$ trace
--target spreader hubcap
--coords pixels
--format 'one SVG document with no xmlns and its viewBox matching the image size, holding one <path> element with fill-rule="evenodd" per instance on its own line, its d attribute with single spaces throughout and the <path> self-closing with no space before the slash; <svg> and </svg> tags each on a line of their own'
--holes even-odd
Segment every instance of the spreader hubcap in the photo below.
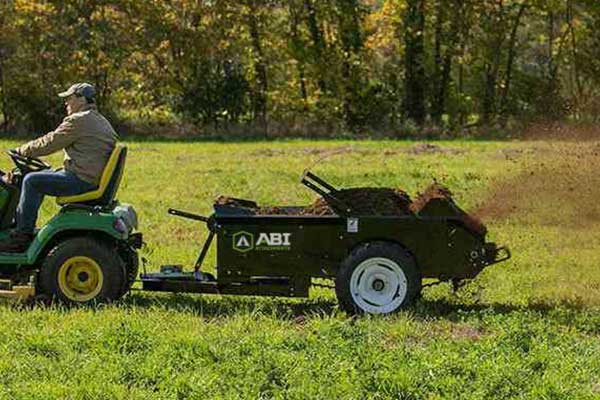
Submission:
<svg viewBox="0 0 600 400">
<path fill-rule="evenodd" d="M 78 302 L 86 302 L 96 297 L 102 289 L 103 281 L 103 275 L 102 270 L 96 261 L 88 257 L 82 256 L 68 258 L 61 266 L 58 272 L 58 284 L 61 291 L 68 299 Z"/>
<path fill-rule="evenodd" d="M 381 291 L 384 289 L 385 285 L 384 281 L 380 279 L 377 279 L 373 281 L 373 289 L 376 291 Z"/>
<path fill-rule="evenodd" d="M 350 282 L 350 289 L 352 297 L 357 306 L 366 312 L 376 314 L 380 314 L 392 312 L 400 306 L 406 297 L 408 289 L 408 284 L 406 276 L 402 269 L 395 261 L 386 258 L 378 257 L 368 259 L 360 263 L 353 271 Z"/>
</svg>

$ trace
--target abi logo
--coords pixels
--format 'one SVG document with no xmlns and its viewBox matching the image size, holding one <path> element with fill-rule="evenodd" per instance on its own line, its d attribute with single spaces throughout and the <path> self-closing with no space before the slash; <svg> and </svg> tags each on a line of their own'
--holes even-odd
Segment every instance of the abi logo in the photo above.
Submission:
<svg viewBox="0 0 600 400">
<path fill-rule="evenodd" d="M 251 233 L 243 231 L 239 231 L 233 235 L 233 249 L 242 252 L 246 252 L 254 249 L 254 235 Z"/>
<path fill-rule="evenodd" d="M 257 247 L 263 244 L 270 247 L 277 246 L 291 246 L 290 239 L 291 233 L 260 233 L 259 237 L 256 243 Z"/>
<path fill-rule="evenodd" d="M 274 232 L 268 233 L 262 232 L 258 234 L 258 238 L 255 243 L 254 234 L 244 231 L 234 233 L 233 238 L 233 249 L 240 252 L 246 252 L 251 250 L 274 251 L 291 250 L 291 233 L 280 233 Z"/>
</svg>

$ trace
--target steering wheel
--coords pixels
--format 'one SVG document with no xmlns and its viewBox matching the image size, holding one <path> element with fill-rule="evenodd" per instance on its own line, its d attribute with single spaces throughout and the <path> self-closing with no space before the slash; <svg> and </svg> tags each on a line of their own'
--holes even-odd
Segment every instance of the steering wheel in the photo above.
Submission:
<svg viewBox="0 0 600 400">
<path fill-rule="evenodd" d="M 43 170 L 50 169 L 51 167 L 49 164 L 37 158 L 24 156 L 20 154 L 14 150 L 10 150 L 6 152 L 11 158 L 18 170 L 24 175 L 30 172 L 35 172 Z"/>
</svg>

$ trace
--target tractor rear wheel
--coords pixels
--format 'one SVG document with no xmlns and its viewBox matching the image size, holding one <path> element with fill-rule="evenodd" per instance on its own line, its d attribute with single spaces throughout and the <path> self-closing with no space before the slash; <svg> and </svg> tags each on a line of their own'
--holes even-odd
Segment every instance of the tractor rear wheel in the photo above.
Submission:
<svg viewBox="0 0 600 400">
<path fill-rule="evenodd" d="M 336 294 L 341 308 L 351 314 L 387 314 L 395 312 L 411 304 L 421 291 L 421 278 L 415 261 L 411 254 L 397 244 L 385 242 L 372 242 L 361 245 L 354 249 L 342 263 L 336 278 Z"/>
<path fill-rule="evenodd" d="M 84 237 L 78 237 L 65 240 L 55 245 L 47 255 L 42 265 L 38 278 L 38 288 L 40 293 L 63 302 L 73 304 L 83 304 L 104 303 L 116 300 L 122 296 L 127 280 L 124 264 L 119 256 L 110 246 L 103 242 L 95 239 Z"/>
</svg>

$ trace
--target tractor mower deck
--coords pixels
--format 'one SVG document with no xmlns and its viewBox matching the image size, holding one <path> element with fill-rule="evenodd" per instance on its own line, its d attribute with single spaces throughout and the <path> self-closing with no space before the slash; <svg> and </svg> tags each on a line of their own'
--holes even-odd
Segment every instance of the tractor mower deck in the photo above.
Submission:
<svg viewBox="0 0 600 400">
<path fill-rule="evenodd" d="M 258 215 L 251 210 L 256 204 L 249 200 L 233 199 L 232 204 L 215 204 L 213 213 L 209 218 L 170 208 L 169 214 L 206 223 L 209 233 L 192 272 L 185 273 L 180 266 L 163 266 L 159 273 L 145 273 L 141 275 L 143 290 L 154 291 L 299 297 L 307 297 L 313 278 L 334 279 L 337 298 L 342 308 L 351 313 L 389 313 L 411 304 L 421 291 L 423 278 L 432 278 L 457 284 L 462 280 L 475 278 L 485 267 L 510 259 L 509 249 L 485 241 L 485 232 L 475 232 L 467 226 L 458 208 L 438 198 L 430 208 L 431 213 L 392 216 L 364 215 L 354 211 L 352 205 L 341 200 L 337 189 L 307 170 L 301 179 L 303 184 L 322 196 L 337 212 L 332 215 L 302 215 L 301 208 L 288 206 L 278 207 L 279 215 Z M 217 251 L 216 277 L 201 271 L 207 252 L 216 236 Z"/>
</svg>

